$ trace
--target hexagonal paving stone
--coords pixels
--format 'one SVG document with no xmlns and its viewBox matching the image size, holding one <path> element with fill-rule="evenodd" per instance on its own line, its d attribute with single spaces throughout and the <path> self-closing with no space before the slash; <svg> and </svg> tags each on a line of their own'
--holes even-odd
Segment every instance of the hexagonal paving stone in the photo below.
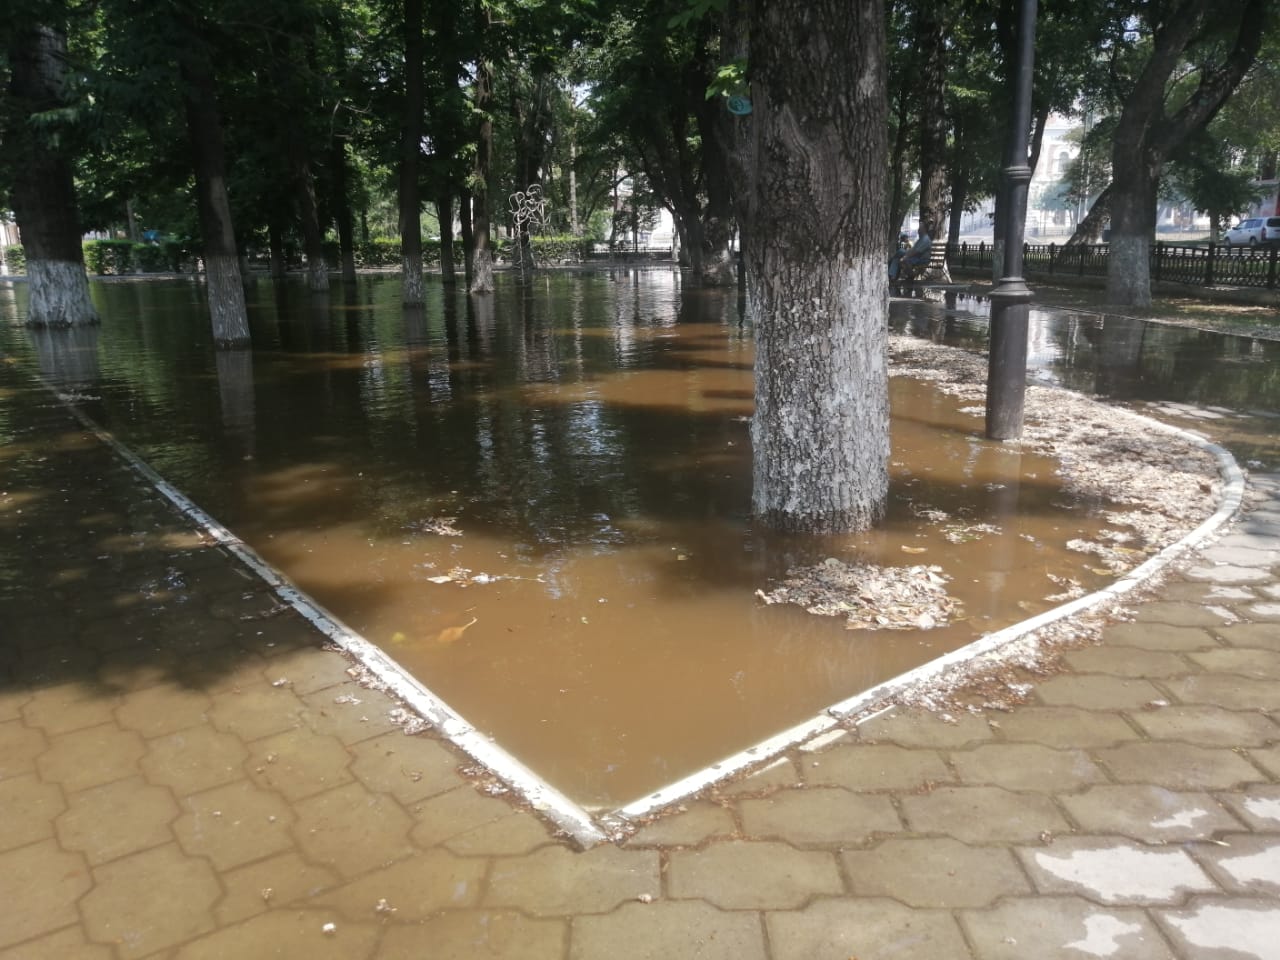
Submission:
<svg viewBox="0 0 1280 960">
<path fill-rule="evenodd" d="M 948 835 L 969 844 L 1002 843 L 1037 840 L 1044 833 L 1055 834 L 1069 832 L 1070 826 L 1049 797 L 1016 793 L 993 787 L 943 787 L 925 794 L 901 797 L 901 804 L 909 829 L 916 832 Z"/>
<path fill-rule="evenodd" d="M 952 909 L 990 905 L 1003 896 L 1030 893 L 1030 886 L 1012 854 L 1004 848 L 970 846 L 948 838 L 890 838 L 871 850 L 845 851 L 841 856 L 855 894 L 859 896 L 887 896 L 913 907 Z"/>
<path fill-rule="evenodd" d="M 629 903 L 604 916 L 581 916 L 573 919 L 570 960 L 596 960 L 605 956 L 613 960 L 646 960 L 665 957 L 697 958 L 703 960 L 766 960 L 763 932 L 757 918 L 749 913 L 721 911 L 705 903 L 660 901 L 648 904 Z"/>
<path fill-rule="evenodd" d="M 984 718 L 966 715 L 952 718 L 950 722 L 930 713 L 897 710 L 877 716 L 858 725 L 858 737 L 865 742 L 885 741 L 916 748 L 937 749 L 960 747 L 968 744 L 990 740 L 993 735 Z"/>
<path fill-rule="evenodd" d="M 333 867 L 344 877 L 352 877 L 402 858 L 414 852 L 408 837 L 412 822 L 399 806 L 387 796 L 372 793 L 358 783 L 352 783 L 299 802 L 295 806 L 298 819 L 293 831 L 298 844 L 311 859 L 321 865 Z"/>
<path fill-rule="evenodd" d="M 121 701 L 120 697 L 86 689 L 82 683 L 74 682 L 37 690 L 22 708 L 22 715 L 27 724 L 54 735 L 97 726 L 112 720 L 114 710 Z"/>
<path fill-rule="evenodd" d="M 1012 744 L 1003 743 L 985 745 L 971 750 L 954 752 L 949 756 L 963 783 L 970 784 L 985 784 L 1013 790 L 1044 792 L 1071 790 L 1106 779 L 1103 771 L 1081 750 L 1060 750 L 1037 744 Z"/>
<path fill-rule="evenodd" d="M 516 912 L 460 910 L 444 913 L 414 925 L 393 924 L 385 931 L 378 950 L 378 960 L 423 960 L 423 944 L 429 944 L 431 960 L 563 960 L 568 933 L 566 921 L 528 918 Z M 616 944 L 609 956 L 621 957 Z"/>
<path fill-rule="evenodd" d="M 35 758 L 47 748 L 47 742 L 44 734 L 38 729 L 28 726 L 20 720 L 16 719 L 0 723 L 0 779 L 35 771 Z"/>
<path fill-rule="evenodd" d="M 1261 746 L 1280 739 L 1280 726 L 1265 714 L 1255 711 L 1244 711 L 1197 705 L 1185 706 L 1172 705 L 1155 710 L 1134 712 L 1132 720 L 1154 740 L 1177 740 L 1196 745 L 1236 747 Z"/>
<path fill-rule="evenodd" d="M 563 915 L 608 912 L 624 902 L 645 894 L 656 897 L 660 891 L 657 852 L 645 850 L 622 850 L 608 845 L 598 846 L 581 853 L 557 845 L 544 847 L 525 857 L 499 859 L 494 862 L 484 900 L 484 906 L 519 909 L 533 916 Z"/>
<path fill-rule="evenodd" d="M 309 905 L 324 906 L 350 921 L 378 920 L 377 904 L 384 899 L 394 911 L 392 918 L 397 922 L 418 923 L 444 910 L 477 906 L 481 897 L 482 883 L 487 865 L 484 859 L 456 857 L 442 849 L 413 855 L 342 886 L 333 888 L 309 899 Z"/>
<path fill-rule="evenodd" d="M 1017 853 L 1037 887 L 1042 892 L 1075 894 L 1107 904 L 1172 904 L 1181 902 L 1186 894 L 1213 891 L 1215 886 L 1199 865 L 1181 849 L 1157 848 L 1111 837 L 1078 837 L 1060 838 L 1048 847 L 1019 849 Z"/>
<path fill-rule="evenodd" d="M 341 882 L 335 872 L 309 863 L 296 851 L 289 851 L 220 874 L 227 893 L 214 909 L 219 924 L 232 924 L 261 913 L 309 899 Z"/>
<path fill-rule="evenodd" d="M 92 884 L 88 866 L 80 855 L 61 851 L 54 840 L 49 839 L 0 854 L 0 919 L 0 948 L 58 930 L 77 922 L 76 902 Z"/>
<path fill-rule="evenodd" d="M 1205 899 L 1194 899 L 1183 909 L 1156 911 L 1154 915 L 1176 948 L 1185 956 L 1195 958 L 1254 958 L 1265 960 L 1275 956 L 1275 947 L 1280 938 L 1280 911 L 1274 899 L 1234 899 L 1224 902 Z"/>
<path fill-rule="evenodd" d="M 172 841 L 169 825 L 178 815 L 177 805 L 168 790 L 148 784 L 140 777 L 132 777 L 70 795 L 68 811 L 57 820 L 58 837 L 65 848 L 83 852 L 90 863 L 95 865 Z"/>
<path fill-rule="evenodd" d="M 1098 785 L 1078 794 L 1060 795 L 1059 800 L 1083 831 L 1096 834 L 1114 834 L 1149 843 L 1164 843 L 1206 838 L 1219 831 L 1235 827 L 1236 823 L 1211 795 L 1201 792 L 1177 792 L 1146 784 Z"/>
<path fill-rule="evenodd" d="M 223 871 L 290 848 L 294 845 L 289 830 L 294 815 L 285 800 L 276 793 L 258 788 L 245 779 L 184 798 L 183 805 L 186 811 L 174 825 L 174 832 L 186 854 L 207 856 L 218 870 Z"/>
<path fill-rule="evenodd" d="M 287 674 L 281 673 L 275 681 L 285 681 L 276 687 L 266 681 L 215 694 L 210 715 L 211 722 L 218 730 L 235 734 L 248 742 L 296 728 L 302 725 L 303 704 L 291 689 Z"/>
<path fill-rule="evenodd" d="M 1174 790 L 1203 790 L 1226 789 L 1238 784 L 1258 781 L 1263 777 L 1251 764 L 1230 749 L 1198 747 L 1176 742 L 1140 742 L 1100 751 L 1096 755 L 1118 781 L 1125 783 L 1146 783 Z"/>
<path fill-rule="evenodd" d="M 977 950 L 976 955 L 986 960 L 1079 960 L 1086 957 L 1102 957 L 1129 960 L 1170 960 L 1171 955 L 1155 926 L 1141 909 L 1103 907 L 1076 897 L 1034 897 L 1008 900 L 988 910 L 966 910 L 959 916 Z"/>
<path fill-rule="evenodd" d="M 488 824 L 482 825 L 445 841 L 444 846 L 452 852 L 469 857 L 488 856 L 514 856 L 527 854 L 539 847 L 555 841 L 548 825 L 532 814 L 524 811 L 517 811 L 508 816 Z"/>
<path fill-rule="evenodd" d="M 459 782 L 458 768 L 459 758 L 455 752 L 436 740 L 423 736 L 408 736 L 397 730 L 362 743 L 356 754 L 351 772 L 371 789 L 389 793 L 402 803 L 410 804 L 455 788 Z"/>
<path fill-rule="evenodd" d="M 206 722 L 208 712 L 212 705 L 211 699 L 202 692 L 170 683 L 164 683 L 129 693 L 115 712 L 118 723 L 124 728 L 134 730 L 148 739 L 171 733 Z"/>
<path fill-rule="evenodd" d="M 315 692 L 299 695 L 306 708 L 301 716 L 305 723 L 319 734 L 336 738 L 346 745 L 362 742 L 393 732 L 403 735 L 390 718 L 390 711 L 395 705 L 383 692 L 367 689 L 349 680 L 344 683 L 326 687 Z"/>
<path fill-rule="evenodd" d="M 277 791 L 291 801 L 321 793 L 354 780 L 349 767 L 352 761 L 352 753 L 336 738 L 318 735 L 306 726 L 255 741 L 251 746 L 249 768 L 252 779 L 261 786 Z"/>
<path fill-rule="evenodd" d="M 776 960 L 815 960 L 819 958 L 888 958 L 897 955 L 932 960 L 969 960 L 972 956 L 955 921 L 945 911 L 913 909 L 886 899 L 819 899 L 800 910 L 767 913 L 766 918 L 772 957 Z"/>
<path fill-rule="evenodd" d="M 815 895 L 843 893 L 843 885 L 834 855 L 824 851 L 799 851 L 789 845 L 775 842 L 722 841 L 713 843 L 704 850 L 675 851 L 669 854 L 668 881 L 670 896 L 677 898 L 702 898 L 725 909 L 789 909 L 798 907 Z"/>
<path fill-rule="evenodd" d="M 625 841 L 625 846 L 689 846 L 696 845 L 710 838 L 729 836 L 737 829 L 730 812 L 719 805 L 700 801 L 683 808 L 667 812 L 639 828 L 634 835 Z"/>
<path fill-rule="evenodd" d="M 996 721 L 1002 740 L 1017 742 L 1033 742 L 1052 747 L 1085 749 L 1113 745 L 1138 739 L 1139 735 L 1119 713 L 1088 710 L 1075 707 L 1046 707 L 1024 706 Z"/>
<path fill-rule="evenodd" d="M 902 824 L 888 796 L 857 794 L 838 788 L 815 788 L 781 791 L 765 798 L 742 800 L 739 805 L 745 833 L 751 837 L 779 839 L 800 846 L 819 844 L 863 843 L 874 834 L 901 831 Z"/>
<path fill-rule="evenodd" d="M 151 783 L 169 786 L 179 798 L 243 778 L 245 774 L 244 765 L 249 750 L 239 738 L 231 734 L 220 733 L 211 727 L 201 726 L 182 731 L 148 742 L 148 752 L 139 762 L 144 774 Z"/>
<path fill-rule="evenodd" d="M 1216 844 L 1197 844 L 1189 848 L 1200 862 L 1227 892 L 1273 898 L 1280 894 L 1280 837 L 1245 834 L 1225 834 L 1217 839 L 1226 846 Z"/>
<path fill-rule="evenodd" d="M 80 926 L 66 928 L 41 938 L 23 943 L 11 953 L 0 954 L 7 958 L 12 957 L 16 960 L 113 960 L 114 954 L 109 946 L 87 942 Z"/>
<path fill-rule="evenodd" d="M 927 783 L 945 782 L 952 779 L 952 774 L 936 750 L 914 749 L 893 744 L 862 744 L 837 745 L 814 755 L 804 770 L 805 781 L 811 784 L 829 784 L 863 792 L 915 789 Z"/>
<path fill-rule="evenodd" d="M 482 794 L 467 782 L 449 791 L 412 805 L 415 824 L 412 830 L 412 840 L 421 847 L 428 848 L 483 825 L 509 816 L 512 808 L 507 802 Z"/>
<path fill-rule="evenodd" d="M 49 749 L 37 759 L 37 767 L 43 779 L 59 784 L 69 793 L 132 776 L 139 772 L 138 762 L 147 749 L 137 733 L 122 730 L 112 723 L 77 730 L 53 737 Z"/>
<path fill-rule="evenodd" d="M 0 852 L 54 836 L 53 820 L 65 809 L 66 804 L 61 791 L 56 785 L 46 784 L 32 774 L 0 779 Z"/>
<path fill-rule="evenodd" d="M 260 957 L 303 958 L 307 960 L 365 960 L 372 957 L 381 929 L 381 923 L 335 923 L 332 933 L 325 933 L 326 924 L 334 922 L 332 912 L 290 910 L 270 911 L 187 944 L 174 954 L 175 960 L 227 960 L 231 958 L 256 958 Z"/>
<path fill-rule="evenodd" d="M 174 843 L 107 863 L 94 870 L 94 888 L 81 900 L 81 910 L 89 937 L 96 942 L 114 944 L 120 956 L 128 960 L 173 947 L 213 928 L 212 906 L 221 895 L 221 889 L 209 864 L 202 858 L 186 857 Z"/>
</svg>

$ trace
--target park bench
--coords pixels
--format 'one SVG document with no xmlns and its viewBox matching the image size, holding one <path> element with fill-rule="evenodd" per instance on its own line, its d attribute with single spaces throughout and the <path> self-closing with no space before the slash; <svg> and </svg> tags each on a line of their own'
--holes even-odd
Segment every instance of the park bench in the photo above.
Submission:
<svg viewBox="0 0 1280 960">
<path fill-rule="evenodd" d="M 947 265 L 946 258 L 947 249 L 945 243 L 934 243 L 930 249 L 930 255 L 927 264 L 910 269 L 903 279 L 913 282 L 918 281 L 951 283 L 952 279 Z"/>
</svg>

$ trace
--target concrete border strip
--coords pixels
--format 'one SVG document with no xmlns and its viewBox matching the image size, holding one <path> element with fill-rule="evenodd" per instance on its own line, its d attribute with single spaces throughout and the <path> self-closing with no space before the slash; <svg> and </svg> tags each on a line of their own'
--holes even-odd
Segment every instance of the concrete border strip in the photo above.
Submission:
<svg viewBox="0 0 1280 960">
<path fill-rule="evenodd" d="M 1217 511 L 1193 530 L 1107 587 L 985 636 L 907 672 L 831 706 L 815 716 L 616 809 L 592 816 L 473 726 L 378 647 L 342 623 L 230 531 L 161 477 L 156 471 L 38 376 L 82 425 L 117 454 L 200 529 L 253 570 L 286 603 L 370 671 L 393 694 L 416 711 L 443 736 L 508 784 L 516 793 L 583 848 L 620 836 L 635 819 L 648 816 L 713 784 L 777 757 L 784 751 L 827 734 L 844 722 L 862 723 L 892 708 L 873 709 L 887 698 L 927 682 L 963 664 L 996 651 L 1042 627 L 1123 596 L 1217 533 L 1238 511 L 1243 502 L 1245 478 L 1233 456 L 1223 448 L 1191 432 L 1121 408 L 1115 410 L 1189 442 L 1214 455 L 1225 487 Z"/>
</svg>

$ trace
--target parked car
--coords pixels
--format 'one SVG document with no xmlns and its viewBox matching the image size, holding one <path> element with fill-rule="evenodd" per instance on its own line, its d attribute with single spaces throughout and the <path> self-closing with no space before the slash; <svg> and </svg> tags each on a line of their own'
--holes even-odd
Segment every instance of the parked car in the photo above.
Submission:
<svg viewBox="0 0 1280 960">
<path fill-rule="evenodd" d="M 1248 246 L 1252 248 L 1280 245 L 1280 216 L 1246 218 L 1232 228 L 1226 231 L 1222 241 L 1229 250 L 1233 245 Z"/>
</svg>

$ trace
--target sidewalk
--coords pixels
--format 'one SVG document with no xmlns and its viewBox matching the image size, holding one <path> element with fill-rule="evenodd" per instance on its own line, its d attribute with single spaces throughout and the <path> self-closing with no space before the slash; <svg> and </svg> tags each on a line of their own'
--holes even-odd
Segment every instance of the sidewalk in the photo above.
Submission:
<svg viewBox="0 0 1280 960">
<path fill-rule="evenodd" d="M 1039 684 L 1028 706 L 949 722 L 911 711 L 881 716 L 816 752 L 795 751 L 757 775 L 690 802 L 621 843 L 578 852 L 431 734 L 406 736 L 389 717 L 392 702 L 350 680 L 347 662 L 222 550 L 207 544 L 47 394 L 0 365 L 0 958 L 416 958 L 828 960 L 1012 960 L 1280 958 L 1280 702 L 1280 475 L 1251 478 L 1269 499 L 1135 610 L 1135 621 L 1109 627 L 1102 645 L 1067 653 L 1068 670 Z"/>
</svg>

